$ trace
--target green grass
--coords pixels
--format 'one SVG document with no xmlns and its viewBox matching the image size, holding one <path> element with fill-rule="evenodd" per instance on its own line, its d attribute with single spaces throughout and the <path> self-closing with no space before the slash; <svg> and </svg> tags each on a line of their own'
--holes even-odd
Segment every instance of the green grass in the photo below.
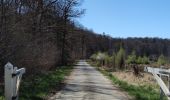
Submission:
<svg viewBox="0 0 170 100">
<path fill-rule="evenodd" d="M 4 93 L 3 95 L 4 91 L 3 87 L 1 87 L 0 90 L 0 100 L 4 100 L 4 95 L 3 97 Z"/>
<path fill-rule="evenodd" d="M 127 92 L 127 93 L 133 97 L 135 98 L 133 99 L 140 100 L 160 100 L 160 93 L 156 91 L 155 90 L 154 88 L 148 85 L 137 86 L 135 85 L 130 84 L 125 81 L 120 80 L 116 77 L 114 76 L 109 72 L 98 67 L 96 67 L 96 64 L 89 63 L 91 64 L 97 68 L 102 74 L 106 76 L 111 80 L 113 84 L 117 85 L 122 89 Z M 163 100 L 166 100 L 166 97 L 164 97 Z"/>
<path fill-rule="evenodd" d="M 20 93 L 20 100 L 24 100 L 28 99 L 33 100 L 42 100 L 47 97 L 50 91 L 60 90 L 61 86 L 62 87 L 64 79 L 65 79 L 65 75 L 66 77 L 71 71 L 72 67 L 70 66 L 66 66 L 62 67 L 59 67 L 61 68 L 54 71 L 50 72 L 47 74 L 43 74 L 35 76 L 34 77 L 31 82 L 30 79 L 24 81 L 21 86 Z"/>
<path fill-rule="evenodd" d="M 22 80 L 19 92 L 19 99 L 22 100 L 42 100 L 46 99 L 49 94 L 53 91 L 54 92 L 56 92 L 56 90 L 60 90 L 62 87 L 63 85 L 64 87 L 64 82 L 63 82 L 65 78 L 65 76 L 69 75 L 69 74 L 71 71 L 73 67 L 71 66 L 65 66 L 61 67 L 53 71 L 48 72 L 43 74 L 42 73 L 37 75 L 26 77 Z M 1 100 L 3 100 L 3 98 L 1 99 L 1 95 L 0 98 L 0 100 Z M 3 91 L 1 92 L 0 90 L 0 95 Z"/>
</svg>

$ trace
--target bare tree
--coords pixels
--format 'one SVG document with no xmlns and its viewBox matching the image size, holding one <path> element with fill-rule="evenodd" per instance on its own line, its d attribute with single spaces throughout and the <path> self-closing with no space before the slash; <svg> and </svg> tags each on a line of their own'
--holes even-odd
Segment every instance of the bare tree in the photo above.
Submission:
<svg viewBox="0 0 170 100">
<path fill-rule="evenodd" d="M 62 49 L 61 56 L 62 64 L 66 64 L 66 62 L 67 56 L 65 52 L 66 52 L 66 50 L 65 46 L 67 42 L 66 37 L 68 33 L 67 31 L 68 29 L 68 21 L 70 18 L 79 17 L 83 14 L 84 14 L 84 10 L 81 9 L 81 10 L 74 8 L 80 5 L 80 2 L 77 0 L 62 0 L 59 2 L 64 2 L 59 4 L 58 5 L 58 6 L 62 12 L 61 14 L 62 18 L 64 21 L 64 29 L 62 33 L 63 33 L 62 38 Z"/>
</svg>

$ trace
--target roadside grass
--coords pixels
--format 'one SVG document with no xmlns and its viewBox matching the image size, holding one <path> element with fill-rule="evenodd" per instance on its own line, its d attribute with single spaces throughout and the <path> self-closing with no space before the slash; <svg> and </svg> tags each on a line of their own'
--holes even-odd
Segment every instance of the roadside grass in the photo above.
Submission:
<svg viewBox="0 0 170 100">
<path fill-rule="evenodd" d="M 71 69 L 74 67 L 70 66 L 63 66 L 53 71 L 43 74 L 37 75 L 33 77 L 32 77 L 29 79 L 24 80 L 21 85 L 20 94 L 20 100 L 43 100 L 47 98 L 48 98 L 49 93 L 50 93 L 54 92 L 54 94 L 56 90 L 60 90 L 63 86 L 64 84 L 63 82 L 65 78 L 65 76 L 68 76 L 71 71 Z"/>
<path fill-rule="evenodd" d="M 143 85 L 139 86 L 130 84 L 125 81 L 120 80 L 116 77 L 114 76 L 109 72 L 105 70 L 100 67 L 97 67 L 97 65 L 91 62 L 89 62 L 91 65 L 96 67 L 101 73 L 109 78 L 112 82 L 112 83 L 116 85 L 125 91 L 130 95 L 133 97 L 134 97 L 135 100 L 160 100 L 160 93 L 157 91 L 151 86 L 147 85 Z M 164 96 L 162 100 L 167 100 L 166 96 L 165 98 Z"/>
<path fill-rule="evenodd" d="M 22 80 L 19 92 L 19 99 L 22 100 L 43 100 L 48 98 L 48 96 L 53 94 L 60 90 L 61 90 L 64 85 L 64 81 L 66 76 L 68 76 L 73 68 L 73 66 L 62 66 L 55 70 L 44 73 L 39 74 L 37 75 L 33 75 L 28 77 L 24 77 L 24 79 Z M 0 89 L 0 100 L 3 100 L 4 98 L 3 96 L 1 98 L 1 95 L 3 95 L 3 93 L 2 89 L 1 91 Z"/>
<path fill-rule="evenodd" d="M 3 95 L 4 91 L 3 87 L 1 87 L 0 90 L 0 100 L 4 100 L 4 95 L 3 97 L 4 93 Z"/>
</svg>

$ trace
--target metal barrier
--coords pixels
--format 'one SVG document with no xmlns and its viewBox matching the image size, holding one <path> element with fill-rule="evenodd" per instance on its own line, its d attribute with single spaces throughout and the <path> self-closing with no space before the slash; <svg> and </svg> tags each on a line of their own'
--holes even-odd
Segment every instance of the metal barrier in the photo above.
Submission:
<svg viewBox="0 0 170 100">
<path fill-rule="evenodd" d="M 19 88 L 22 76 L 25 72 L 25 68 L 18 69 L 17 67 L 13 67 L 13 66 L 12 64 L 8 62 L 5 66 L 4 70 L 6 71 L 4 71 L 5 73 L 4 77 L 5 81 L 5 100 L 18 100 L 18 98 Z"/>
<path fill-rule="evenodd" d="M 164 99 L 163 98 L 163 93 L 166 97 L 167 95 L 168 100 L 170 100 L 170 69 L 155 68 L 150 67 L 146 67 L 145 66 L 144 71 L 151 73 L 152 73 L 152 74 L 156 80 L 158 84 L 160 87 L 160 92 L 161 90 L 160 96 L 160 100 Z M 168 77 L 168 88 L 162 79 L 162 76 Z"/>
</svg>

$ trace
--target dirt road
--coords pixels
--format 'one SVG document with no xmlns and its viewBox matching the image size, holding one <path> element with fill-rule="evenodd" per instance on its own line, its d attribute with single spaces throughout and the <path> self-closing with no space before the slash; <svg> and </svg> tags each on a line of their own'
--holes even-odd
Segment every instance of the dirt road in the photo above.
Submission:
<svg viewBox="0 0 170 100">
<path fill-rule="evenodd" d="M 93 67 L 92 67 L 85 62 L 86 61 L 81 60 L 77 65 L 73 71 L 67 82 L 67 84 L 65 88 L 54 96 L 49 99 L 50 100 L 129 100 L 129 96 L 125 93 L 121 91 L 118 88 L 111 84 L 110 80 L 109 80 Z"/>
</svg>

